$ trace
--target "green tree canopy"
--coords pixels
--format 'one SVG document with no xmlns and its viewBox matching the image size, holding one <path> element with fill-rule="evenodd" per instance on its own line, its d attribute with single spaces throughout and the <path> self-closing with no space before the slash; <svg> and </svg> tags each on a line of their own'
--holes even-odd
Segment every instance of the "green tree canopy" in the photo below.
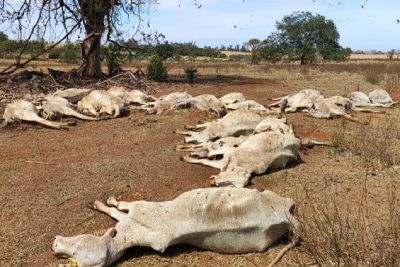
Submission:
<svg viewBox="0 0 400 267">
<path fill-rule="evenodd" d="M 8 40 L 8 36 L 4 33 L 0 31 L 0 42 L 3 41 L 4 41 Z"/>
<path fill-rule="evenodd" d="M 257 64 L 259 60 L 260 54 L 260 50 L 262 43 L 259 39 L 253 38 L 254 39 L 250 39 L 247 43 L 246 41 L 245 46 L 247 46 L 251 52 L 252 57 L 251 60 L 252 64 Z"/>
<path fill-rule="evenodd" d="M 275 32 L 275 33 L 271 34 L 268 38 L 263 41 L 262 46 L 260 52 L 261 57 L 266 60 L 273 63 L 281 60 L 284 54 L 284 49 L 280 39 L 280 35 Z"/>
<path fill-rule="evenodd" d="M 339 40 L 340 36 L 337 30 L 335 23 L 331 20 L 326 19 L 324 16 L 317 14 L 313 14 L 310 12 L 295 12 L 286 16 L 280 21 L 276 23 L 277 32 L 273 34 L 271 38 L 275 41 L 279 41 L 280 47 L 285 50 L 289 60 L 294 61 L 299 61 L 303 64 L 311 63 L 316 60 L 317 56 L 321 56 L 323 59 L 330 60 L 338 60 L 343 59 L 346 57 L 348 50 L 342 48 L 339 44 Z"/>
</svg>

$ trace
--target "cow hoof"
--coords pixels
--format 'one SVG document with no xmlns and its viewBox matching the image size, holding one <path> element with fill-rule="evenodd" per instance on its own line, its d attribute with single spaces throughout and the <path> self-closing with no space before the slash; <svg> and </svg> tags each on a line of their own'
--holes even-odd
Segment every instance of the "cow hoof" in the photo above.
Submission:
<svg viewBox="0 0 400 267">
<path fill-rule="evenodd" d="M 99 210 L 101 205 L 102 205 L 102 202 L 98 200 L 95 200 L 92 205 L 92 208 L 95 210 Z"/>
</svg>

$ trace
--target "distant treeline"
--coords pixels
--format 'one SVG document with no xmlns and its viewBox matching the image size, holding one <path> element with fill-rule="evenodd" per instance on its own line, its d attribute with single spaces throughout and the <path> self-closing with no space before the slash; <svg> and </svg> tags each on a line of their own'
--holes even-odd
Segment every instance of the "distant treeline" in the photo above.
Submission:
<svg viewBox="0 0 400 267">
<path fill-rule="evenodd" d="M 187 57 L 190 59 L 194 59 L 198 57 L 215 58 L 226 58 L 226 55 L 220 52 L 220 48 L 208 46 L 204 47 L 198 47 L 194 42 L 180 43 L 171 43 L 167 42 L 155 45 L 143 44 L 139 44 L 134 41 L 130 41 L 121 43 L 122 47 L 130 48 L 131 54 L 130 60 L 144 60 L 153 54 L 159 54 L 166 58 L 172 58 L 180 61 L 183 57 Z M 33 55 L 39 53 L 51 44 L 43 40 L 44 41 L 31 41 L 27 42 L 8 39 L 7 35 L 1 32 L 0 33 L 0 58 L 13 58 L 23 50 L 23 55 Z M 46 56 L 50 59 L 58 60 L 70 63 L 76 63 L 80 60 L 81 54 L 81 48 L 79 43 L 66 43 L 55 48 L 48 52 L 43 58 Z M 102 54 L 105 58 L 109 45 L 102 45 Z M 128 51 L 121 48 L 121 53 L 128 55 Z M 227 48 L 231 48 L 234 52 L 236 47 L 230 46 Z"/>
</svg>

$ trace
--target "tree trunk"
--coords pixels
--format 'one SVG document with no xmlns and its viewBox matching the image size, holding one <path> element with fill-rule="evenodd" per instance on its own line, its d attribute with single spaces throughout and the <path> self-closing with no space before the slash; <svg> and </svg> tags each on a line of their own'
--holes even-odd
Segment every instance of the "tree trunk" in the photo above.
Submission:
<svg viewBox="0 0 400 267">
<path fill-rule="evenodd" d="M 306 60 L 305 59 L 305 54 L 306 53 L 302 52 L 301 59 L 301 63 L 299 64 L 303 65 L 307 64 Z"/>
<path fill-rule="evenodd" d="M 101 41 L 101 37 L 105 30 L 105 26 L 104 21 L 105 17 L 110 11 L 117 1 L 89 0 L 78 0 L 81 10 L 84 25 L 87 36 L 81 44 L 82 52 L 82 65 L 81 67 L 82 75 L 93 78 L 102 78 L 103 74 L 101 70 L 101 59 L 100 55 Z"/>
<path fill-rule="evenodd" d="M 81 44 L 82 48 L 82 58 L 83 62 L 82 71 L 82 75 L 87 77 L 96 78 L 102 78 L 103 74 L 101 68 L 101 59 L 100 55 L 101 47 L 101 34 L 92 34 L 92 36 L 89 35 Z"/>
</svg>

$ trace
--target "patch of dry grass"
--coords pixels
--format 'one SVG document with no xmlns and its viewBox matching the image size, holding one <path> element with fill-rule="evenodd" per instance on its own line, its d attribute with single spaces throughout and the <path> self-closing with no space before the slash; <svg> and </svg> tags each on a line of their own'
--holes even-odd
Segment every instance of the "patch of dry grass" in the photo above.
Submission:
<svg viewBox="0 0 400 267">
<path fill-rule="evenodd" d="M 394 181 L 388 185 L 384 198 L 378 203 L 373 203 L 373 195 L 366 177 L 360 194 L 349 201 L 344 195 L 337 192 L 337 188 L 333 186 L 326 180 L 325 198 L 316 198 L 311 189 L 304 185 L 306 197 L 303 201 L 307 204 L 299 215 L 300 227 L 299 231 L 302 241 L 300 249 L 307 253 L 313 265 L 322 266 L 399 266 L 400 262 L 399 238 L 400 234 L 400 203 Z M 299 266 L 304 265 L 302 262 L 298 262 Z"/>
<path fill-rule="evenodd" d="M 333 136 L 333 142 L 336 147 L 349 151 L 353 154 L 359 156 L 368 170 L 380 170 L 394 166 L 400 165 L 400 154 L 398 150 L 400 146 L 400 118 L 396 117 L 390 117 L 385 120 L 381 120 L 372 122 L 367 125 L 360 124 L 351 130 L 347 128 L 344 122 L 339 126 L 337 128 Z"/>
</svg>

